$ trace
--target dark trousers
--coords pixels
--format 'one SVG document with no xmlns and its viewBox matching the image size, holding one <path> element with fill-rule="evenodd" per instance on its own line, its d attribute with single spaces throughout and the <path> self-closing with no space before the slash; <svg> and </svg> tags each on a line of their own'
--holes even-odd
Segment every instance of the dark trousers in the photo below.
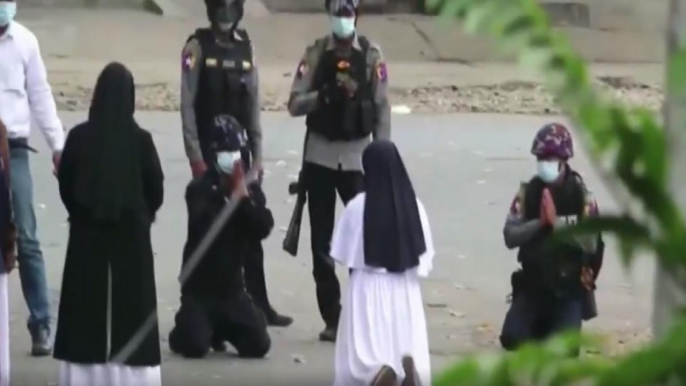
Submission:
<svg viewBox="0 0 686 386">
<path fill-rule="evenodd" d="M 256 306 L 262 310 L 266 314 L 272 312 L 272 308 L 268 297 L 264 266 L 264 251 L 260 241 L 255 241 L 248 249 L 247 255 L 244 264 L 244 277 L 246 285 L 246 289 L 252 298 Z"/>
<path fill-rule="evenodd" d="M 271 348 L 271 342 L 267 329 L 266 320 L 247 294 L 243 293 L 230 299 L 223 300 L 183 295 L 181 301 L 181 306 L 175 317 L 175 325 L 169 336 L 169 343 L 171 351 L 189 358 L 203 358 L 209 351 L 214 338 L 229 342 L 237 351 L 239 356 L 249 358 L 260 358 L 265 356 Z"/>
<path fill-rule="evenodd" d="M 515 297 L 505 318 L 500 339 L 502 346 L 507 350 L 516 350 L 521 344 L 548 339 L 557 333 L 572 330 L 581 331 L 583 316 L 583 300 L 578 297 L 562 298 L 558 299 L 554 298 L 533 296 L 527 293 L 522 293 Z M 578 348 L 569 355 L 578 356 L 579 352 Z"/>
<path fill-rule="evenodd" d="M 340 285 L 335 272 L 335 265 L 329 254 L 335 218 L 336 196 L 337 192 L 345 205 L 363 189 L 363 176 L 361 171 L 350 171 L 334 170 L 311 163 L 304 163 L 307 184 L 308 210 L 310 219 L 311 237 L 311 244 L 313 259 L 313 275 L 315 280 L 318 305 L 320 313 L 327 327 L 335 328 L 338 324 L 338 320 L 341 308 L 340 303 L 341 292 Z"/>
</svg>

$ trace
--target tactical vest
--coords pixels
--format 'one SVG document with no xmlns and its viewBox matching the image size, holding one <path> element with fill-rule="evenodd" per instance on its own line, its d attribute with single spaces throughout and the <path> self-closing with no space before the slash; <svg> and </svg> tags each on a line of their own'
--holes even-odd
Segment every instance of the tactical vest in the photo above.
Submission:
<svg viewBox="0 0 686 386">
<path fill-rule="evenodd" d="M 321 105 L 307 115 L 306 124 L 308 129 L 323 136 L 332 141 L 346 141 L 368 137 L 372 132 L 376 124 L 377 118 L 376 106 L 374 100 L 372 80 L 368 73 L 367 56 L 370 46 L 369 41 L 361 35 L 358 39 L 362 51 L 351 49 L 349 57 L 340 57 L 335 50 L 324 50 L 316 67 L 312 85 L 314 90 L 319 90 L 324 85 L 337 86 L 337 74 L 349 75 L 358 85 L 355 96 L 351 99 L 346 98 L 345 102 L 334 105 Z"/>
<path fill-rule="evenodd" d="M 190 39 L 196 38 L 201 45 L 202 59 L 197 93 L 194 105 L 196 116 L 196 121 L 201 150 L 206 161 L 210 154 L 208 150 L 209 142 L 209 134 L 215 118 L 219 115 L 226 114 L 233 116 L 245 128 L 249 127 L 250 116 L 247 103 L 249 97 L 247 80 L 254 66 L 252 47 L 247 31 L 238 29 L 236 33 L 241 38 L 233 40 L 230 47 L 223 46 L 217 43 L 215 35 L 210 29 L 198 29 Z"/>
<path fill-rule="evenodd" d="M 580 293 L 582 289 L 580 278 L 584 259 L 584 251 L 579 247 L 566 244 L 551 242 L 552 228 L 546 228 L 534 239 L 519 248 L 518 259 L 522 266 L 526 283 L 525 287 L 538 293 L 553 294 L 558 297 L 563 297 Z M 555 205 L 558 217 L 567 217 L 570 223 L 580 220 L 584 213 L 585 203 L 585 195 L 580 176 L 568 167 L 564 180 L 559 186 L 548 186 Z M 526 185 L 523 205 L 525 221 L 538 219 L 540 214 L 540 206 L 543 189 L 547 186 L 539 177 L 535 177 Z"/>
</svg>

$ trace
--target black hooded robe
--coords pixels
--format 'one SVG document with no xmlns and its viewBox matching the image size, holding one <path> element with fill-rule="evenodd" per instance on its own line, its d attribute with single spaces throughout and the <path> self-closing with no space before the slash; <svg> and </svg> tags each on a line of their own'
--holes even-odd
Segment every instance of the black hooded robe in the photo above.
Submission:
<svg viewBox="0 0 686 386">
<path fill-rule="evenodd" d="M 70 131 L 62 156 L 59 172 L 59 185 L 61 197 L 69 214 L 70 232 L 64 270 L 54 351 L 55 359 L 80 364 L 104 364 L 120 351 L 156 309 L 156 291 L 150 229 L 156 213 L 163 203 L 163 174 L 159 158 L 151 134 L 143 129 L 136 129 L 141 172 L 142 190 L 140 210 L 135 213 L 128 213 L 116 224 L 100 224 L 93 220 L 90 212 L 74 201 L 74 185 L 78 174 L 88 160 L 83 157 L 83 149 L 91 145 L 85 132 L 90 129 L 86 123 L 77 126 Z M 124 364 L 130 366 L 159 366 L 161 361 L 158 326 L 156 321 L 155 326 L 145 337 L 142 343 Z M 111 281 L 111 314 L 110 336 L 108 340 L 108 274 Z"/>
</svg>

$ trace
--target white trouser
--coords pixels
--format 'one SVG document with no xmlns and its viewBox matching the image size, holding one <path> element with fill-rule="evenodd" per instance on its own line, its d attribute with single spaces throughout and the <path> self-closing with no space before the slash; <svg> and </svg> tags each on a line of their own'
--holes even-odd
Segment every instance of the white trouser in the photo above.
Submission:
<svg viewBox="0 0 686 386">
<path fill-rule="evenodd" d="M 0 274 L 0 386 L 9 386 L 10 376 L 10 344 L 9 340 L 10 336 L 9 331 L 9 311 L 8 280 L 8 274 Z"/>
</svg>

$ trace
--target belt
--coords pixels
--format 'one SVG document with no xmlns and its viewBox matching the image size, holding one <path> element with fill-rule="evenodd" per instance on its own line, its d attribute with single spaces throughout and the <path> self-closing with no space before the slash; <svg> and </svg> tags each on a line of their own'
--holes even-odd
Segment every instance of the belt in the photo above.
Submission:
<svg viewBox="0 0 686 386">
<path fill-rule="evenodd" d="M 28 143 L 28 139 L 26 138 L 9 138 L 8 140 L 8 144 L 10 149 L 25 149 L 35 153 L 39 153 L 38 152 L 35 148 L 31 147 Z"/>
</svg>

